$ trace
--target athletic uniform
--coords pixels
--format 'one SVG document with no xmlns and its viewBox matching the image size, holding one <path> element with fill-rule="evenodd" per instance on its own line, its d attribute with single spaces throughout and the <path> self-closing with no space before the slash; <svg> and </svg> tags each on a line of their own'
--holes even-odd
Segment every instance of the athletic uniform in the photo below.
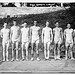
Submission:
<svg viewBox="0 0 75 75">
<path fill-rule="evenodd" d="M 6 57 L 6 61 L 10 61 L 8 59 L 8 49 L 10 41 L 10 29 L 6 28 L 8 29 L 3 28 L 2 30 L 1 28 L 2 39 L 3 37 L 2 41 L 3 51 L 3 60 L 4 62 Z M 6 50 L 5 51 L 5 49 L 6 49 Z M 6 55 L 5 56 L 5 54 L 6 54 Z"/>
<path fill-rule="evenodd" d="M 20 30 L 19 26 L 13 26 L 11 27 L 12 35 L 12 43 L 17 42 L 21 41 L 20 40 L 20 35 L 19 30 Z"/>
<path fill-rule="evenodd" d="M 51 35 L 49 34 L 52 34 L 52 29 L 48 27 L 45 27 L 45 29 L 44 27 L 42 31 L 44 32 L 44 43 L 46 43 L 50 42 L 51 44 L 51 36 L 50 38 Z"/>
<path fill-rule="evenodd" d="M 29 28 L 21 28 L 22 38 L 22 43 L 30 42 L 29 41 Z"/>
<path fill-rule="evenodd" d="M 67 46 L 71 45 L 69 46 L 73 46 L 73 36 L 72 38 L 73 29 L 65 29 L 64 32 L 66 36 L 65 40 L 66 38 L 65 43 L 66 47 Z"/>
<path fill-rule="evenodd" d="M 33 26 L 31 27 L 32 33 L 32 43 L 36 43 L 34 42 L 39 43 L 39 37 L 38 32 L 40 28 L 40 27 Z"/>
<path fill-rule="evenodd" d="M 62 42 L 61 36 L 61 32 L 62 28 L 55 28 L 53 29 L 54 33 L 54 42 L 57 44 L 61 44 Z"/>
<path fill-rule="evenodd" d="M 2 43 L 3 45 L 9 43 L 10 41 L 10 29 L 6 29 L 4 28 L 2 29 L 1 30 L 2 35 L 3 33 L 3 38 Z"/>
</svg>

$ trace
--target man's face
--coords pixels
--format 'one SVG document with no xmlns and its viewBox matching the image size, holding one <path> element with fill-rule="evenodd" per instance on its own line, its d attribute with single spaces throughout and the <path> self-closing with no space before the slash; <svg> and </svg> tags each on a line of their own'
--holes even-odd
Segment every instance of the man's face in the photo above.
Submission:
<svg viewBox="0 0 75 75">
<path fill-rule="evenodd" d="M 16 26 L 16 21 L 13 21 L 14 26 Z"/>
<path fill-rule="evenodd" d="M 49 22 L 46 22 L 46 26 L 48 27 L 49 26 Z"/>
<path fill-rule="evenodd" d="M 34 25 L 36 26 L 37 22 L 38 21 L 34 21 Z"/>
<path fill-rule="evenodd" d="M 8 27 L 7 26 L 7 23 L 4 23 L 4 28 Z"/>
<path fill-rule="evenodd" d="M 67 25 L 68 30 L 71 26 L 70 24 L 67 24 Z"/>
<path fill-rule="evenodd" d="M 27 25 L 27 23 L 24 23 L 24 27 L 28 26 Z"/>
<path fill-rule="evenodd" d="M 58 22 L 54 25 L 57 27 L 59 27 L 59 23 Z"/>
</svg>

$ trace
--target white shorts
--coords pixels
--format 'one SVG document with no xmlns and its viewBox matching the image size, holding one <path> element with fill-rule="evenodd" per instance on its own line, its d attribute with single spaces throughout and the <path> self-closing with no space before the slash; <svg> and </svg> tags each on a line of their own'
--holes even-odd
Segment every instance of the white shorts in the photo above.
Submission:
<svg viewBox="0 0 75 75">
<path fill-rule="evenodd" d="M 61 38 L 54 38 L 54 43 L 57 44 L 61 44 L 62 42 Z"/>
<path fill-rule="evenodd" d="M 73 40 L 68 41 L 68 39 L 65 43 L 65 46 L 68 47 L 68 46 L 72 47 L 73 45 Z"/>
<path fill-rule="evenodd" d="M 32 39 L 32 42 L 30 43 L 39 43 L 39 39 Z"/>
<path fill-rule="evenodd" d="M 20 42 L 20 38 L 15 38 L 17 39 L 12 38 L 12 43 L 19 42 Z"/>
<path fill-rule="evenodd" d="M 10 40 L 6 41 L 2 41 L 2 45 L 9 44 L 10 42 Z"/>
<path fill-rule="evenodd" d="M 52 42 L 48 39 L 44 39 L 44 43 L 46 43 L 50 42 L 50 43 Z"/>
</svg>

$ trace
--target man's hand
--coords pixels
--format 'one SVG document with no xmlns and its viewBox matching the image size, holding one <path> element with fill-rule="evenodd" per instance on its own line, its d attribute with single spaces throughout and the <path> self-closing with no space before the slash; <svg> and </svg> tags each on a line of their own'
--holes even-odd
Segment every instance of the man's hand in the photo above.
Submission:
<svg viewBox="0 0 75 75">
<path fill-rule="evenodd" d="M 44 43 L 44 40 L 42 40 L 42 43 Z"/>
</svg>

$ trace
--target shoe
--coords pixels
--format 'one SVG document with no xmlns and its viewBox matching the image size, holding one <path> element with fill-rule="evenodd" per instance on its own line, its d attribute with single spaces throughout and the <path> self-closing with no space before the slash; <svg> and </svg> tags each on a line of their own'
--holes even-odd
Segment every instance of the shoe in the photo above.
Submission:
<svg viewBox="0 0 75 75">
<path fill-rule="evenodd" d="M 28 60 L 28 58 L 26 57 L 27 62 Z"/>
<path fill-rule="evenodd" d="M 41 61 L 39 60 L 41 59 L 37 58 L 38 61 Z"/>
<path fill-rule="evenodd" d="M 22 58 L 22 61 L 24 61 L 24 58 Z"/>
<path fill-rule="evenodd" d="M 54 57 L 55 60 L 57 60 L 57 57 Z"/>
<path fill-rule="evenodd" d="M 6 61 L 9 61 L 7 58 Z"/>
<path fill-rule="evenodd" d="M 32 57 L 31 60 L 32 61 L 35 59 Z"/>
<path fill-rule="evenodd" d="M 66 60 L 68 60 L 67 56 L 65 59 Z"/>
<path fill-rule="evenodd" d="M 14 61 L 13 57 L 11 61 Z"/>
<path fill-rule="evenodd" d="M 73 56 L 71 59 L 72 60 L 74 60 Z"/>
<path fill-rule="evenodd" d="M 16 61 L 19 61 L 19 59 L 16 59 Z"/>
<path fill-rule="evenodd" d="M 1 60 L 4 62 L 5 60 L 6 59 Z"/>
</svg>

